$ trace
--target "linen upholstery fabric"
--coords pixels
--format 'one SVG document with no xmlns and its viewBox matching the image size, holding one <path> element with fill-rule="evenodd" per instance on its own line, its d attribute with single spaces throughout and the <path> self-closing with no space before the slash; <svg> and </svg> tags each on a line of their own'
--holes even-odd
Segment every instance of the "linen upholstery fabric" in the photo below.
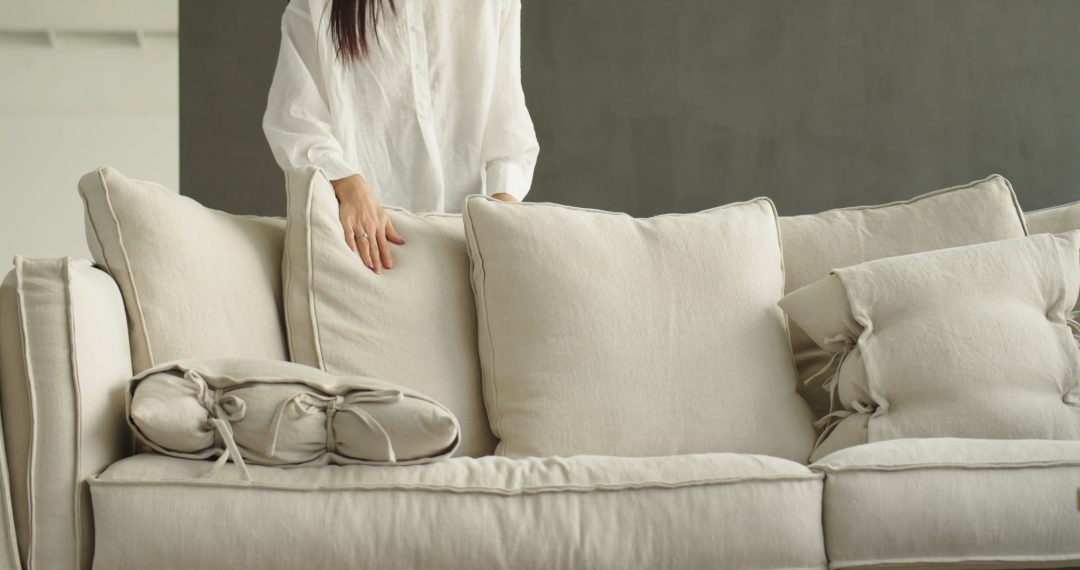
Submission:
<svg viewBox="0 0 1080 570">
<path fill-rule="evenodd" d="M 334 374 L 377 378 L 419 391 L 446 405 L 460 421 L 462 432 L 460 454 L 471 456 L 489 455 L 495 447 L 484 410 L 477 350 L 476 314 L 468 274 L 469 263 L 460 215 L 414 214 L 402 210 L 388 209 L 395 227 L 407 242 L 403 247 L 393 246 L 394 268 L 375 275 L 346 244 L 338 213 L 338 202 L 328 181 L 319 169 L 307 168 L 287 172 L 289 210 L 283 275 L 289 342 L 293 360 Z"/>
<path fill-rule="evenodd" d="M 484 375 L 484 392 L 493 431 L 501 439 L 497 452 L 509 456 L 594 454 L 638 456 L 728 451 L 772 455 L 805 462 L 814 436 L 806 403 L 797 395 L 785 321 L 776 303 L 782 295 L 783 269 L 774 208 L 767 198 L 691 214 L 674 214 L 639 220 L 623 214 L 536 203 L 507 204 L 477 195 L 466 200 L 464 213 L 479 320 L 479 346 Z"/>
<path fill-rule="evenodd" d="M 1080 230 L 1080 201 L 1027 213 L 1025 217 L 1030 234 L 1042 233 L 1061 233 L 1073 230 Z"/>
<path fill-rule="evenodd" d="M 142 371 L 161 363 L 181 358 L 243 357 L 288 360 L 281 310 L 280 275 L 284 222 L 278 219 L 232 215 L 204 207 L 157 184 L 130 179 L 107 166 L 84 176 L 78 186 L 86 207 L 88 244 L 95 260 L 113 276 L 123 294 L 129 320 L 133 359 L 136 371 Z"/>
<path fill-rule="evenodd" d="M 11 494 L 22 562 L 26 568 L 90 568 L 93 534 L 89 492 L 84 480 L 129 452 L 129 437 L 123 421 L 123 384 L 131 375 L 130 351 L 123 304 L 117 285 L 103 272 L 93 268 L 88 261 L 26 259 L 17 256 L 14 269 L 0 287 L 0 405 L 11 483 Z"/>
<path fill-rule="evenodd" d="M 458 458 L 423 466 L 405 467 L 346 466 L 285 469 L 252 466 L 253 484 L 242 484 L 232 464 L 215 480 L 200 479 L 203 469 L 195 462 L 145 453 L 118 462 L 92 481 L 97 533 L 96 565 L 103 568 L 121 569 L 350 568 L 601 568 L 826 568 L 821 525 L 821 476 L 793 462 L 769 457 L 722 454 L 651 458 L 580 457 L 511 459 L 506 457 Z"/>
<path fill-rule="evenodd" d="M 0 567 L 7 568 L 18 568 L 22 567 L 19 556 L 13 508 L 10 490 L 10 481 L 6 449 L 4 445 L 2 425 L 2 418 L 0 418 Z"/>
<path fill-rule="evenodd" d="M 258 360 L 213 360 L 166 363 L 133 378 L 128 389 L 128 421 L 139 440 L 155 451 L 179 457 L 198 458 L 221 456 L 225 460 L 271 465 L 367 463 L 371 464 L 420 463 L 448 457 L 459 442 L 459 429 L 455 417 L 441 405 L 420 394 L 378 380 L 360 377 L 335 377 L 317 369 L 293 363 Z"/>
<path fill-rule="evenodd" d="M 836 270 L 834 276 L 784 297 L 780 305 L 817 343 L 838 356 L 841 363 L 834 380 L 842 408 L 830 420 L 856 424 L 843 430 L 845 445 L 862 442 L 915 437 L 963 437 L 1017 439 L 1080 439 L 1080 325 L 1069 319 L 1080 292 L 1080 231 L 1057 235 L 1046 234 L 878 260 Z"/>
<path fill-rule="evenodd" d="M 992 440 L 936 438 L 885 441 L 838 451 L 810 467 L 826 475 L 823 511 L 827 552 L 831 568 L 893 567 L 972 568 L 1059 568 L 1080 566 L 1080 517 L 1077 513 L 1077 475 L 1080 471 L 1080 441 Z"/>
<path fill-rule="evenodd" d="M 791 292 L 825 277 L 834 269 L 880 258 L 1023 236 L 1026 232 L 1022 214 L 1011 186 L 1005 178 L 995 174 L 983 180 L 922 195 L 910 200 L 879 205 L 837 209 L 811 215 L 780 218 L 786 273 L 786 292 Z M 822 377 L 810 379 L 828 360 L 829 355 L 818 347 L 795 324 L 791 325 L 791 343 L 800 377 L 800 392 L 810 404 L 816 417 L 825 416 L 829 407 L 828 394 L 821 386 Z"/>
</svg>

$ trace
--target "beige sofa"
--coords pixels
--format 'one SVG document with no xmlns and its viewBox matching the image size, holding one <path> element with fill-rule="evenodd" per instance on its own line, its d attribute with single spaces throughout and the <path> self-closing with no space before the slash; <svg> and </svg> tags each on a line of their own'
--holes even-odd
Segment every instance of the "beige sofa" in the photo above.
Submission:
<svg viewBox="0 0 1080 570">
<path fill-rule="evenodd" d="M 242 481 L 234 465 L 208 480 L 205 462 L 133 452 L 124 417 L 124 389 L 132 370 L 132 316 L 114 276 L 82 259 L 17 259 L 0 292 L 0 397 L 3 403 L 4 452 L 0 454 L 0 567 L 7 568 L 453 568 L 867 568 L 871 567 L 1056 568 L 1080 565 L 1080 442 L 931 439 L 886 441 L 847 448 L 807 464 L 767 456 L 721 453 L 663 457 L 580 456 L 560 458 L 459 457 L 429 465 L 402 467 L 335 466 L 288 469 L 251 466 L 252 483 Z M 244 355 L 280 358 L 286 332 L 280 327 L 256 332 L 277 339 Z M 1029 216 L 1029 231 L 1052 230 L 1063 218 L 1058 210 Z M 281 223 L 269 220 L 264 233 L 270 241 L 284 239 Z M 260 247 L 271 266 L 282 245 Z M 223 344 L 220 356 L 234 356 Z"/>
</svg>

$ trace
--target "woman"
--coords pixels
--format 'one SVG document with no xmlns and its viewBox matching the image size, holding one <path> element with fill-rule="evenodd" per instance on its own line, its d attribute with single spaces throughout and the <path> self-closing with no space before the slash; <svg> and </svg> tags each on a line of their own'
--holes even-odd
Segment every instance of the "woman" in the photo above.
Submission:
<svg viewBox="0 0 1080 570">
<path fill-rule="evenodd" d="M 382 205 L 392 205 L 415 211 L 456 212 L 467 194 L 484 193 L 505 201 L 520 201 L 529 190 L 539 148 L 520 82 L 520 0 L 291 0 L 283 17 L 281 50 L 262 126 L 275 157 L 282 169 L 316 165 L 333 181 L 346 243 L 375 273 L 394 266 L 388 243 L 403 244 Z"/>
</svg>

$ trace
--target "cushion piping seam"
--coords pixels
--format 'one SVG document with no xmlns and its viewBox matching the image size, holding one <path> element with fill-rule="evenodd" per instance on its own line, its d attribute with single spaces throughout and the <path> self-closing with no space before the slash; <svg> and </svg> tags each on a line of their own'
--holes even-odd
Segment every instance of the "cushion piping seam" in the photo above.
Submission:
<svg viewBox="0 0 1080 570">
<path fill-rule="evenodd" d="M 126 267 L 139 320 L 139 325 L 146 348 L 151 367 L 156 365 L 150 340 L 140 296 L 138 290 L 137 282 L 123 238 L 123 231 L 111 199 L 111 191 L 105 179 L 103 169 L 98 169 L 99 180 L 104 192 L 106 202 L 117 231 L 117 241 Z"/>
<path fill-rule="evenodd" d="M 549 202 L 513 202 L 507 203 L 486 195 L 474 194 L 467 197 L 466 208 L 469 199 L 479 199 L 497 202 L 508 207 L 547 207 L 629 218 L 633 220 L 650 220 L 659 218 L 680 217 L 690 217 L 708 214 L 721 210 L 743 206 L 765 201 L 771 202 L 770 198 L 761 196 L 742 201 L 725 204 L 696 212 L 680 213 L 668 213 L 642 218 L 637 218 L 625 212 L 615 212 L 591 208 L 581 207 Z"/>
<path fill-rule="evenodd" d="M 813 464 L 807 467 L 816 472 L 820 472 L 824 474 L 856 472 L 898 472 L 926 470 L 931 471 L 957 470 L 961 471 L 976 470 L 1023 469 L 1076 467 L 1080 467 L 1080 460 L 1069 460 L 1065 461 L 1038 461 L 1015 463 L 990 463 L 946 464 L 924 463 L 902 465 L 862 465 L 840 466 L 827 466 Z"/>
<path fill-rule="evenodd" d="M 779 312 L 786 345 L 790 359 L 791 376 L 793 380 L 793 387 L 790 395 L 794 397 L 797 402 L 806 403 L 805 398 L 799 393 L 800 379 L 800 373 L 794 359 L 794 351 L 792 345 L 792 335 L 788 317 L 779 304 L 779 300 L 785 296 L 787 279 L 783 241 L 779 217 L 775 204 L 771 199 L 766 197 L 764 199 L 767 204 L 772 215 L 772 220 L 775 230 L 776 243 L 779 256 L 780 272 L 780 288 L 777 302 L 773 308 Z M 817 437 L 812 424 L 813 411 L 809 410 L 811 421 L 811 442 L 805 458 L 801 461 L 806 464 L 814 450 L 813 440 Z"/>
<path fill-rule="evenodd" d="M 90 226 L 91 232 L 94 236 L 94 239 L 97 244 L 103 258 L 103 263 L 105 271 L 115 280 L 115 278 L 109 265 L 108 256 L 93 216 L 91 212 L 89 201 L 83 189 L 79 187 L 78 192 L 84 206 Z"/>
<path fill-rule="evenodd" d="M 1015 191 L 1010 181 L 1006 178 L 1000 177 L 1007 189 L 1011 198 L 1014 210 L 1018 217 L 1022 231 L 1025 236 L 1030 235 L 1029 228 L 1028 229 L 1026 218 L 1020 205 Z"/>
<path fill-rule="evenodd" d="M 28 438 L 27 455 L 27 463 L 25 467 L 26 483 L 27 526 L 30 536 L 26 538 L 26 558 L 24 562 L 29 570 L 34 568 L 34 553 L 36 532 L 34 528 L 35 520 L 35 505 L 33 499 L 34 480 L 32 467 L 34 458 L 34 444 L 35 434 L 37 430 L 34 397 L 33 367 L 30 357 L 27 330 L 24 285 L 24 258 L 16 256 L 15 265 L 17 287 L 16 288 L 22 345 L 24 373 L 28 403 L 30 410 L 30 433 Z"/>
<path fill-rule="evenodd" d="M 74 306 L 71 286 L 73 278 L 71 272 L 72 259 L 68 256 L 64 261 L 63 271 L 66 309 L 68 324 L 70 362 L 74 396 L 75 441 L 74 446 L 73 479 L 76 483 L 73 487 L 73 510 L 72 514 L 75 546 L 73 552 L 75 569 L 82 566 L 82 530 L 80 509 L 81 505 L 81 496 L 79 480 L 82 458 L 81 390 L 77 358 L 77 344 L 75 332 Z"/>
<path fill-rule="evenodd" d="M 293 273 L 290 269 L 292 263 L 289 239 L 290 235 L 290 225 L 287 217 L 282 257 L 282 271 L 285 275 L 282 284 L 283 309 L 286 334 L 286 343 L 290 361 L 296 361 L 296 355 L 290 308 L 293 288 Z M 291 180 L 291 172 L 284 173 L 286 189 L 286 212 L 290 210 L 291 200 L 288 190 Z"/>
<path fill-rule="evenodd" d="M 316 169 L 306 182 L 307 192 L 304 216 L 305 222 L 305 235 L 306 239 L 305 250 L 307 257 L 307 289 L 308 309 L 312 325 L 311 330 L 313 347 L 319 368 L 325 371 L 326 367 L 321 344 L 321 336 L 319 332 L 317 305 L 316 295 L 314 289 L 314 257 L 312 253 L 312 232 L 311 215 L 314 193 L 314 184 L 321 171 Z"/>
<path fill-rule="evenodd" d="M 944 557 L 906 558 L 892 557 L 877 559 L 869 559 L 849 560 L 838 562 L 829 561 L 829 569 L 854 568 L 869 566 L 894 565 L 930 564 L 945 563 L 949 564 L 978 563 L 993 563 L 1038 562 L 1043 561 L 1054 562 L 1080 560 L 1080 551 L 1073 553 L 1058 555 L 1032 555 L 972 557 Z"/>
<path fill-rule="evenodd" d="M 539 486 L 515 489 L 504 489 L 487 487 L 410 484 L 332 485 L 305 486 L 256 482 L 252 483 L 197 480 L 164 480 L 102 479 L 98 476 L 90 478 L 91 484 L 107 486 L 177 486 L 211 488 L 229 488 L 294 492 L 347 492 L 358 491 L 445 492 L 455 494 L 474 494 L 508 496 L 523 496 L 556 493 L 580 493 L 637 490 L 674 490 L 708 486 L 735 485 L 744 483 L 793 482 L 813 482 L 822 480 L 825 475 L 818 473 L 749 477 L 706 478 L 674 482 L 651 481 L 634 483 L 585 485 L 557 485 Z"/>
<path fill-rule="evenodd" d="M 486 272 L 484 266 L 484 261 L 479 242 L 476 236 L 475 225 L 469 212 L 469 202 L 466 201 L 463 214 L 463 219 L 466 223 L 466 235 L 470 250 L 476 250 L 477 267 L 480 278 L 477 283 L 479 296 L 482 299 L 486 346 L 489 357 L 491 372 L 491 382 L 484 381 L 485 387 L 490 387 L 493 413 L 494 418 L 491 422 L 490 429 L 499 441 L 496 447 L 505 450 L 501 408 L 495 380 L 495 352 L 493 347 L 492 334 L 490 323 L 490 311 L 488 305 L 486 291 Z"/>
<path fill-rule="evenodd" d="M 945 194 L 968 189 L 973 189 L 984 183 L 997 179 L 1008 181 L 999 174 L 993 174 L 985 178 L 960 185 L 940 189 L 929 192 L 904 200 L 898 200 L 880 204 L 835 208 L 812 214 L 803 214 L 795 216 L 789 216 L 787 219 L 819 216 L 823 214 L 838 212 L 875 210 L 895 206 L 913 204 Z M 1022 217 L 1022 213 L 1019 209 L 1019 205 L 1011 186 L 1007 184 L 1006 187 L 1010 190 L 1015 208 Z"/>
</svg>

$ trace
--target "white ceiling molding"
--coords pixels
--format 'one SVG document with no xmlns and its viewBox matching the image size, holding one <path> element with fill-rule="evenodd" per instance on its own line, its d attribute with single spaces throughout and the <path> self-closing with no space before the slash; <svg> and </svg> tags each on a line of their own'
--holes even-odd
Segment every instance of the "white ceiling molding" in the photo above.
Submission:
<svg viewBox="0 0 1080 570">
<path fill-rule="evenodd" d="M 73 48 L 108 47 L 124 47 L 145 48 L 148 44 L 158 41 L 177 42 L 177 31 L 169 30 L 61 30 L 54 29 L 26 30 L 0 29 L 0 47 L 18 46 L 29 47 Z"/>
</svg>

